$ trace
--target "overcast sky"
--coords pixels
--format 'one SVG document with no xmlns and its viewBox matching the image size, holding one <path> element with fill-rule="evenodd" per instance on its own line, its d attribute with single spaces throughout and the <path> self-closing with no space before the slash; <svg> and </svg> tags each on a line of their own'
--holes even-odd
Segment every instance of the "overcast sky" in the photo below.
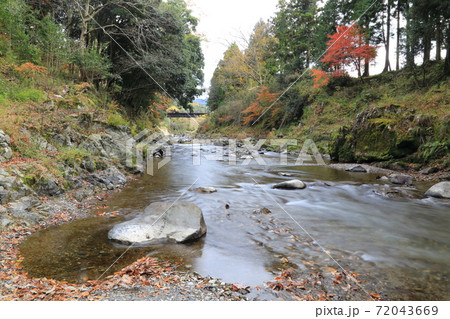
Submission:
<svg viewBox="0 0 450 319">
<path fill-rule="evenodd" d="M 230 43 L 239 41 L 239 36 L 243 34 L 249 37 L 255 25 L 260 19 L 267 20 L 275 15 L 278 0 L 189 0 L 188 3 L 193 12 L 194 16 L 200 19 L 197 32 L 205 36 L 202 44 L 203 52 L 205 56 L 205 80 L 204 87 L 208 88 L 214 71 L 218 63 L 222 58 L 225 51 Z"/>
</svg>

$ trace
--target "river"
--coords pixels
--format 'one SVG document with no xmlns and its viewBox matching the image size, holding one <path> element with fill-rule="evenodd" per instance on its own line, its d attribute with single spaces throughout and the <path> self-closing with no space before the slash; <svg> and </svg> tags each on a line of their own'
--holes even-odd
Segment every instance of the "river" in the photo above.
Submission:
<svg viewBox="0 0 450 319">
<path fill-rule="evenodd" d="M 449 202 L 420 196 L 429 184 L 407 189 L 415 198 L 411 199 L 389 199 L 378 194 L 380 189 L 394 186 L 377 181 L 373 174 L 351 173 L 307 162 L 302 165 L 295 165 L 295 157 L 289 156 L 287 165 L 280 164 L 279 154 L 269 153 L 261 155 L 266 165 L 253 161 L 248 165 L 243 165 L 244 159 L 237 159 L 237 165 L 230 165 L 227 159 L 208 160 L 203 156 L 215 154 L 215 146 L 202 147 L 201 165 L 193 165 L 199 159 L 192 155 L 192 145 L 174 145 L 170 162 L 150 175 L 146 175 L 132 182 L 121 192 L 100 203 L 93 211 L 93 217 L 46 229 L 31 236 L 21 245 L 21 253 L 24 258 L 23 265 L 30 275 L 70 281 L 81 281 L 98 278 L 115 262 L 105 275 L 112 273 L 148 254 L 173 262 L 183 261 L 183 269 L 189 269 L 202 275 L 220 278 L 225 281 L 260 287 L 281 270 L 289 267 L 303 271 L 307 263 L 314 263 L 319 268 L 327 267 L 342 268 L 365 275 L 362 284 L 370 291 L 381 291 L 391 300 L 449 300 L 450 230 Z M 173 202 L 178 200 L 193 202 L 203 210 L 208 230 L 207 235 L 197 243 L 156 245 L 131 248 L 117 261 L 127 247 L 109 242 L 106 235 L 114 225 L 143 211 L 146 206 L 155 201 Z M 307 183 L 308 189 L 292 191 L 272 189 L 272 184 L 295 178 Z M 201 186 L 217 188 L 218 193 L 208 194 L 187 190 Z M 105 212 L 118 212 L 119 216 L 111 218 L 95 216 L 102 204 Z M 263 206 L 273 213 L 265 215 L 253 212 Z M 293 177 L 281 176 L 280 173 L 288 173 Z"/>
</svg>

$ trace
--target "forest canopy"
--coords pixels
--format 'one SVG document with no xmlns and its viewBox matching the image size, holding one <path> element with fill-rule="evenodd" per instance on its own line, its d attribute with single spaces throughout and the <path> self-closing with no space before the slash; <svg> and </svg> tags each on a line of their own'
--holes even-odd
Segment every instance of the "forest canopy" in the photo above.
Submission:
<svg viewBox="0 0 450 319">
<path fill-rule="evenodd" d="M 5 0 L 0 3 L 0 57 L 19 65 L 27 62 L 46 67 L 53 73 L 64 73 L 80 80 L 92 83 L 115 94 L 123 105 L 136 112 L 148 106 L 162 94 L 175 100 L 184 108 L 202 91 L 204 59 L 200 44 L 200 37 L 196 35 L 197 18 L 193 17 L 184 0 L 107 0 Z"/>
</svg>

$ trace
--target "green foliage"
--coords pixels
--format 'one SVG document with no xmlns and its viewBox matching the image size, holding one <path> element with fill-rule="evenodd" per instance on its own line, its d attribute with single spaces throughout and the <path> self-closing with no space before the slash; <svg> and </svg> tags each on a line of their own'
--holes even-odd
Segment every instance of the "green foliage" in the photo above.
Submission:
<svg viewBox="0 0 450 319">
<path fill-rule="evenodd" d="M 278 6 L 279 10 L 276 15 L 273 21 L 275 37 L 278 39 L 278 44 L 276 47 L 275 54 L 280 64 L 280 68 L 281 74 L 286 75 L 290 73 L 300 72 L 309 66 L 313 59 L 318 53 L 314 44 L 314 37 L 312 36 L 317 26 L 317 0 L 280 0 Z"/>
<path fill-rule="evenodd" d="M 111 126 L 115 127 L 119 127 L 125 125 L 125 126 L 129 126 L 130 124 L 121 114 L 115 113 L 112 113 L 108 114 L 106 123 Z"/>
<path fill-rule="evenodd" d="M 95 49 L 93 48 L 86 50 L 79 50 L 74 53 L 72 57 L 72 62 L 77 65 L 81 74 L 82 80 L 91 83 L 97 81 L 106 79 L 112 75 L 109 71 L 111 67 L 111 64 L 108 58 L 104 56 Z"/>
<path fill-rule="evenodd" d="M 37 41 L 41 54 L 41 60 L 49 69 L 56 69 L 69 62 L 69 59 L 71 50 L 69 45 L 71 41 L 66 36 L 62 27 L 56 23 L 49 15 L 45 15 L 38 23 L 37 37 Z"/>
<path fill-rule="evenodd" d="M 9 56 L 11 60 L 19 62 L 38 62 L 39 53 L 39 49 L 34 45 L 32 40 L 35 34 L 35 29 L 32 22 L 33 17 L 23 0 L 3 0 L 0 4 L 0 34 L 2 38 L 2 45 L 0 45 L 0 56 Z"/>
<path fill-rule="evenodd" d="M 19 102 L 42 102 L 46 100 L 46 96 L 45 93 L 40 90 L 31 88 L 19 88 L 21 87 L 9 91 L 8 98 L 11 100 Z"/>
</svg>

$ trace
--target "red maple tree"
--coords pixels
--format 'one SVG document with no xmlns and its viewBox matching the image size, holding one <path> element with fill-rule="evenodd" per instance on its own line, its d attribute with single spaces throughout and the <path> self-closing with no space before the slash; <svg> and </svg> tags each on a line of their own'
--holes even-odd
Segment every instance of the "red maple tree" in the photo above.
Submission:
<svg viewBox="0 0 450 319">
<path fill-rule="evenodd" d="M 361 77 L 361 71 L 363 63 L 370 63 L 376 56 L 376 47 L 368 44 L 366 32 L 360 27 L 355 24 L 348 26 L 337 26 L 337 31 L 335 34 L 327 36 L 331 39 L 327 43 L 328 49 L 321 62 L 328 66 L 332 71 L 328 73 L 321 70 L 313 69 L 313 75 L 315 78 L 315 87 L 327 85 L 330 77 L 338 77 L 345 74 L 344 68 L 350 66 L 358 72 L 358 77 Z"/>
</svg>

